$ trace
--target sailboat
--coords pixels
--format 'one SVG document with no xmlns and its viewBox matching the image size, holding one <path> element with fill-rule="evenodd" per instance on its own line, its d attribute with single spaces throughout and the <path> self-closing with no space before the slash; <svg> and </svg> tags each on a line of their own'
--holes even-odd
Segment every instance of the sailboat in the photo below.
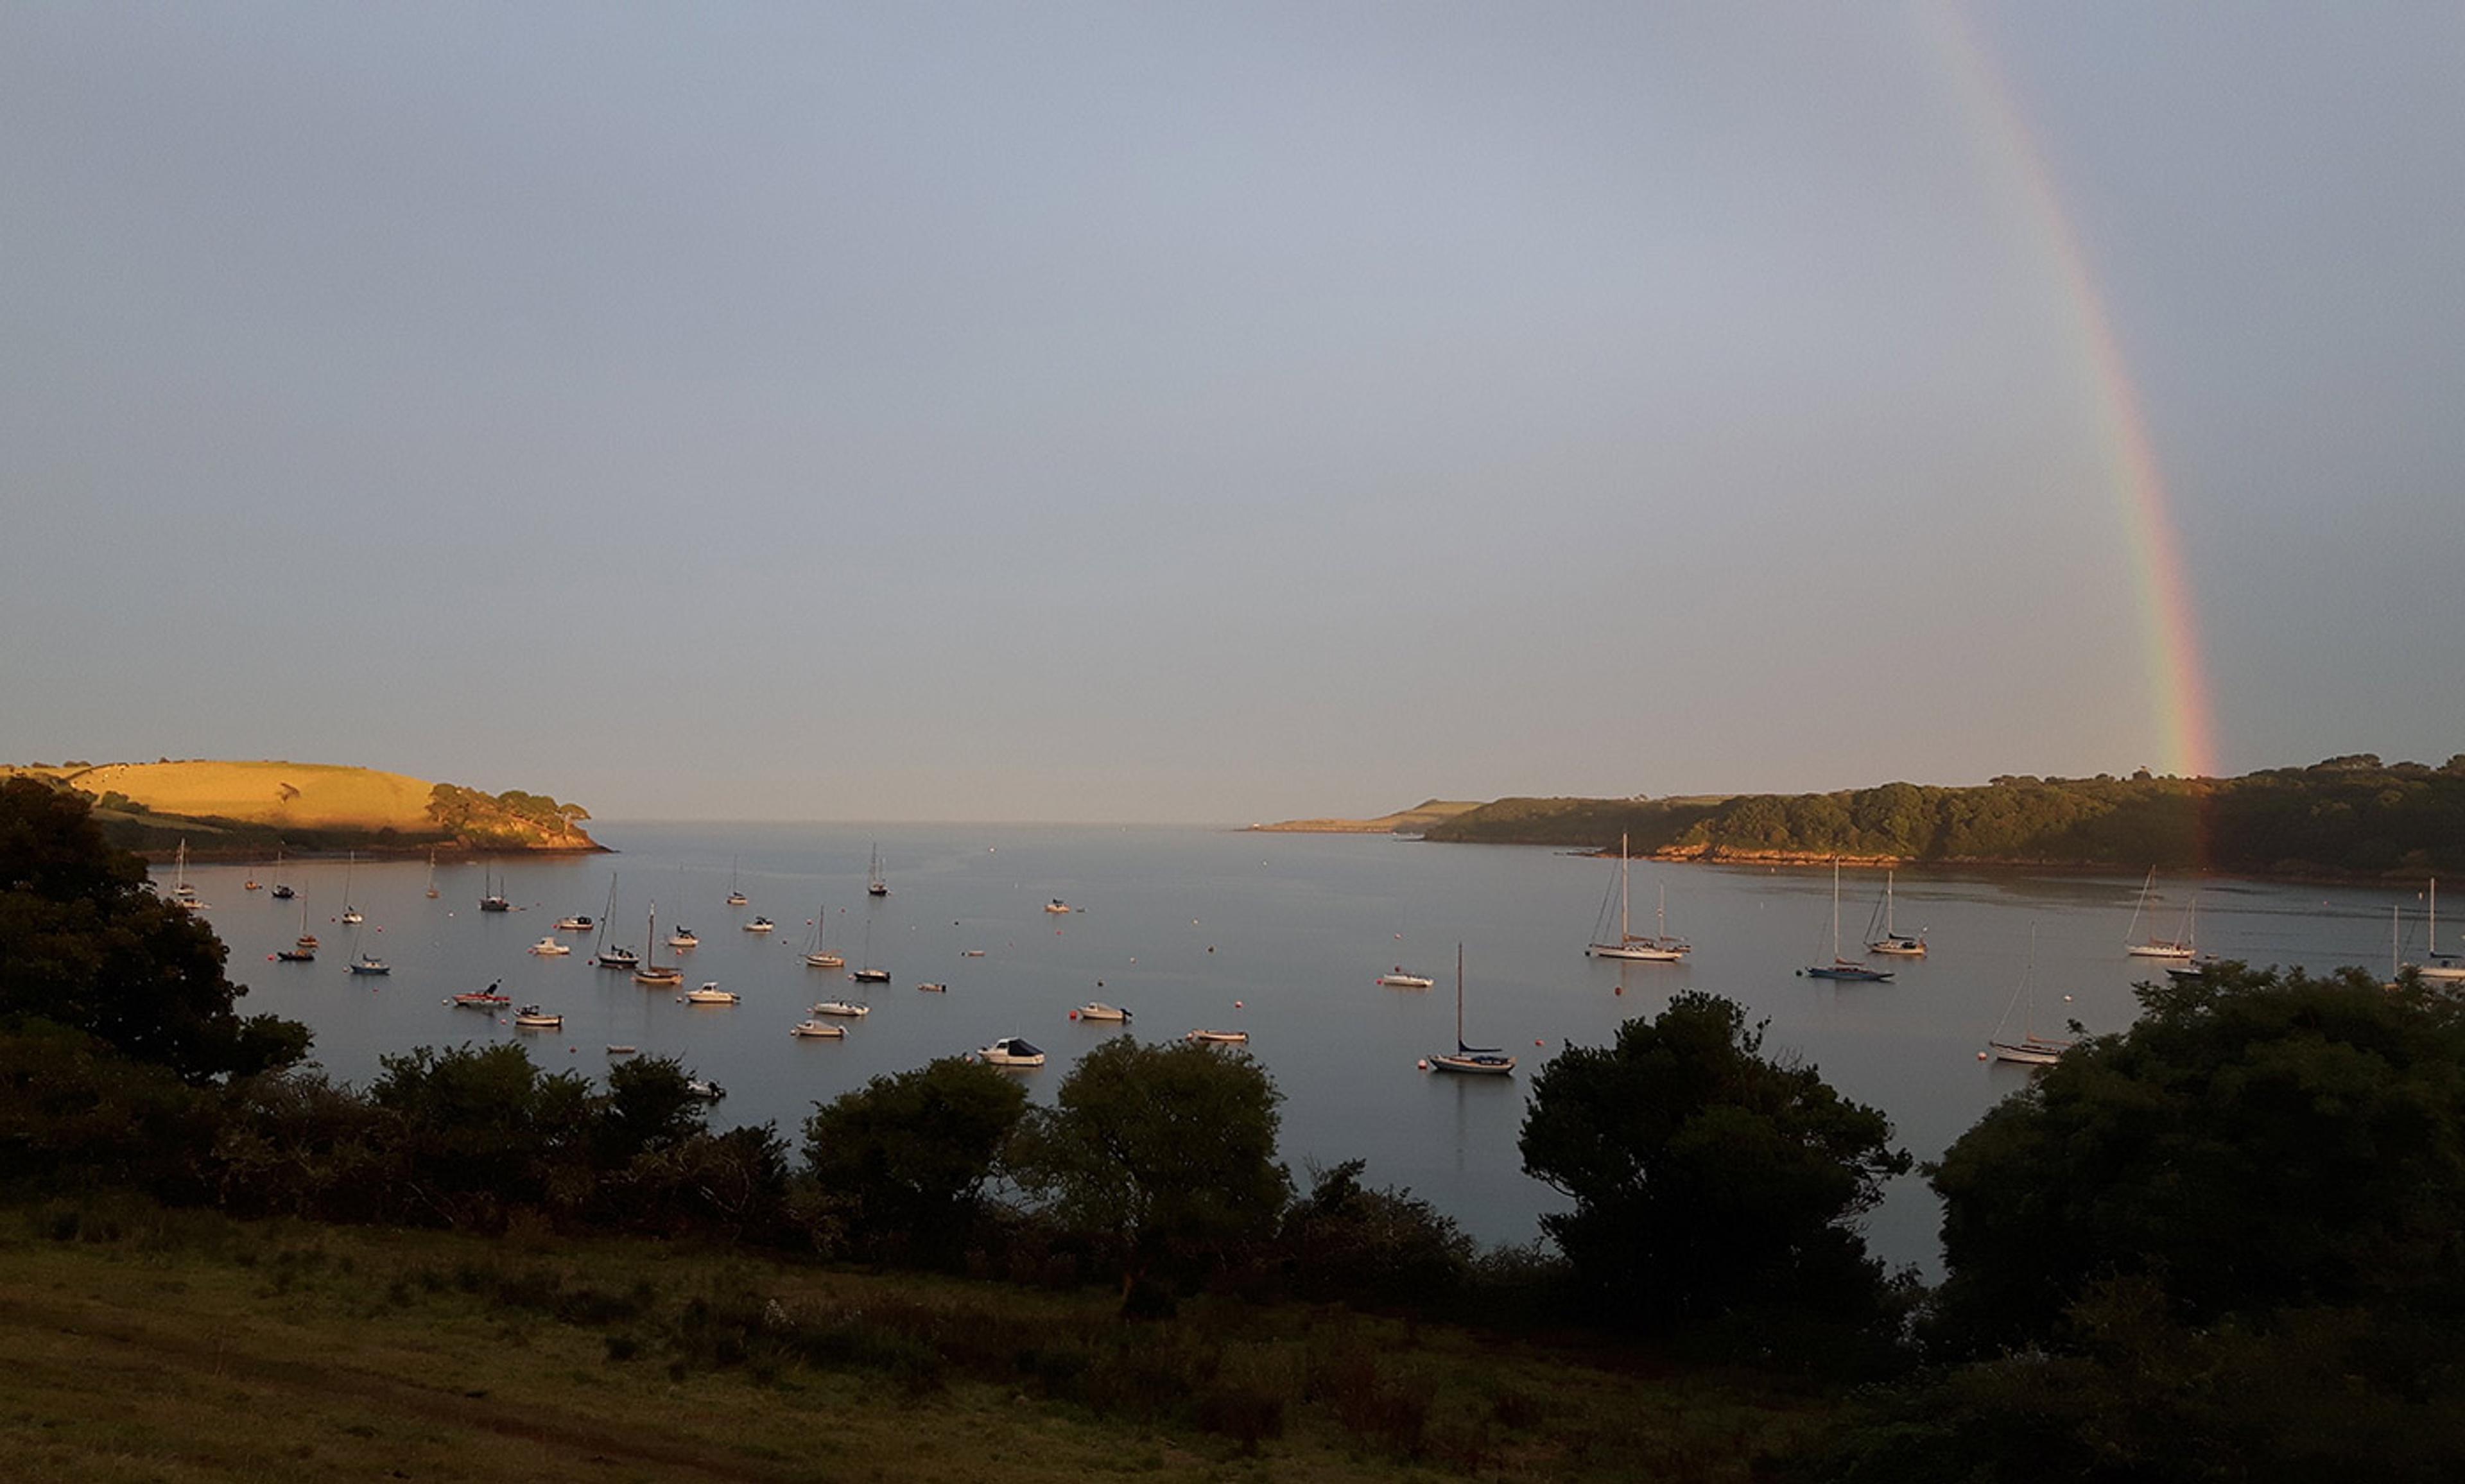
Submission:
<svg viewBox="0 0 2465 1484">
<path fill-rule="evenodd" d="M 612 872 L 608 902 L 598 924 L 599 941 L 592 960 L 601 969 L 631 970 L 639 966 L 640 960 L 626 946 L 610 944 L 607 940 L 611 924 L 616 901 L 617 880 Z M 646 950 L 652 946 L 646 942 Z"/>
<path fill-rule="evenodd" d="M 1670 963 L 1682 961 L 1692 946 L 1683 941 L 1665 934 L 1665 883 L 1661 889 L 1655 935 L 1634 935 L 1629 930 L 1629 871 L 1628 835 L 1622 834 L 1617 886 L 1618 932 L 1614 941 L 1608 940 L 1604 931 L 1609 907 L 1606 896 L 1593 941 L 1587 947 L 1588 956 L 1609 959 Z"/>
<path fill-rule="evenodd" d="M 2137 941 L 2137 925 L 2143 912 L 2153 885 L 2155 868 L 2151 866 L 2126 934 L 2125 949 L 2128 956 L 2187 961 L 2194 956 L 2195 948 L 2187 936 L 2191 908 L 2187 905 L 2185 922 L 2186 938 L 2180 941 L 2169 941 L 2151 938 L 2144 941 Z"/>
<path fill-rule="evenodd" d="M 731 885 L 729 894 L 725 899 L 729 906 L 741 906 L 748 904 L 748 898 L 738 887 L 737 860 L 742 858 L 738 857 L 731 860 Z"/>
<path fill-rule="evenodd" d="M 277 957 L 279 961 L 300 963 L 313 962 L 320 943 L 318 938 L 307 931 L 306 905 L 304 900 L 301 905 L 300 932 L 292 949 L 277 951 Z"/>
<path fill-rule="evenodd" d="M 682 969 L 678 966 L 649 963 L 635 969 L 633 978 L 635 983 L 648 986 L 680 986 L 682 982 Z M 655 902 L 651 904 L 646 932 L 646 952 L 655 952 L 658 941 L 655 931 Z"/>
<path fill-rule="evenodd" d="M 2436 879 L 2431 878 L 2428 890 L 2429 935 L 2427 952 L 2423 963 L 2411 965 L 2425 981 L 2449 983 L 2465 982 L 2465 959 L 2454 953 L 2443 954 L 2436 949 Z"/>
<path fill-rule="evenodd" d="M 844 957 L 825 950 L 822 940 L 827 919 L 827 906 L 818 906 L 812 935 L 803 957 L 806 964 L 818 968 L 838 968 L 844 966 Z"/>
<path fill-rule="evenodd" d="M 1473 1074 L 1508 1075 L 1516 1069 L 1517 1058 L 1499 1048 L 1472 1048 L 1463 1041 L 1463 1008 L 1464 994 L 1463 951 L 1459 942 L 1457 969 L 1456 1043 L 1454 1052 L 1432 1052 L 1425 1060 L 1430 1070 Z"/>
<path fill-rule="evenodd" d="M 355 925 L 364 922 L 364 917 L 351 902 L 351 889 L 350 884 L 353 866 L 355 862 L 355 852 L 346 855 L 345 884 L 344 893 L 344 905 L 339 920 L 344 924 Z"/>
<path fill-rule="evenodd" d="M 889 893 L 881 864 L 877 842 L 873 849 L 866 892 L 873 897 L 886 897 Z"/>
<path fill-rule="evenodd" d="M 2072 1038 L 2045 1038 L 2033 1032 L 2033 996 L 2032 987 L 2035 937 L 2032 927 L 2030 955 L 2020 984 L 1988 1043 L 1988 1054 L 1992 1059 L 2017 1064 L 2036 1066 L 2051 1065 L 2075 1043 Z M 2006 1038 L 2006 1030 L 2012 1009 L 2019 1007 L 2025 995 L 2028 1000 L 2028 1012 L 2024 1019 L 2024 1036 L 2016 1040 Z"/>
<path fill-rule="evenodd" d="M 873 965 L 870 950 L 871 924 L 868 920 L 866 929 L 864 954 L 866 964 L 851 971 L 849 977 L 852 982 L 867 984 L 889 982 L 890 976 L 887 969 Z"/>
<path fill-rule="evenodd" d="M 279 879 L 282 874 L 283 852 L 278 847 L 276 868 L 273 874 L 278 877 L 271 894 L 275 899 L 292 900 L 297 895 L 290 886 Z"/>
<path fill-rule="evenodd" d="M 1877 910 L 1880 920 L 1880 936 L 1869 939 L 1867 946 L 1870 953 L 1904 957 L 1924 957 L 1928 949 L 1922 936 L 1914 937 L 1899 933 L 1894 922 L 1894 872 L 1887 870 L 1886 888 Z M 1870 919 L 1869 931 L 1874 932 L 1876 923 Z"/>
<path fill-rule="evenodd" d="M 436 899 L 441 896 L 435 882 L 435 853 L 433 848 L 430 853 L 428 878 L 425 893 L 426 898 Z"/>
<path fill-rule="evenodd" d="M 1827 964 L 1811 965 L 1800 971 L 1804 977 L 1854 982 L 1886 982 L 1893 978 L 1893 971 L 1875 969 L 1860 962 L 1846 960 L 1840 954 L 1839 913 L 1839 858 L 1834 856 L 1831 924 L 1831 962 Z"/>
<path fill-rule="evenodd" d="M 498 880 L 494 889 L 490 889 L 488 875 L 483 867 L 483 895 L 478 903 L 479 911 L 486 913 L 505 913 L 511 911 L 511 903 L 503 894 L 501 878 Z"/>
<path fill-rule="evenodd" d="M 181 837 L 177 849 L 171 900 L 174 905 L 189 911 L 196 911 L 205 907 L 192 884 L 189 881 L 186 874 L 188 855 L 185 837 Z"/>
</svg>

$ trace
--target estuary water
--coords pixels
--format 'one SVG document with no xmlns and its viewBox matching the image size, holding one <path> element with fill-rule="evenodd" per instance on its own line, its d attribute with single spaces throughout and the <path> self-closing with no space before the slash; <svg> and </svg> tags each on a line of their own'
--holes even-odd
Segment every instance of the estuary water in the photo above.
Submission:
<svg viewBox="0 0 2465 1484">
<path fill-rule="evenodd" d="M 1564 1198 L 1521 1173 L 1515 1145 L 1533 1073 L 1566 1044 L 1606 1044 L 1625 1018 L 1655 1014 L 1678 988 L 1717 991 L 1767 1022 L 1765 1051 L 1810 1061 L 1843 1094 L 1887 1112 L 1902 1147 L 1930 1160 L 2030 1074 L 1977 1055 L 2008 1012 L 2011 1030 L 2120 1030 L 2135 1013 L 2131 986 L 2161 969 L 2123 951 L 2140 878 L 1899 873 L 1896 923 L 1931 946 L 1886 984 L 1835 984 L 1796 973 L 1832 956 L 1832 877 L 1828 870 L 1633 864 L 1631 896 L 1638 931 L 1649 931 L 1664 888 L 1669 930 L 1694 942 L 1679 965 L 1589 960 L 1585 954 L 1618 863 L 1544 849 L 1191 828 L 594 822 L 611 855 L 476 861 L 434 868 L 419 860 L 191 866 L 189 874 L 249 994 L 241 1009 L 297 1017 L 315 1029 L 315 1058 L 337 1076 L 365 1086 L 385 1055 L 419 1046 L 521 1039 L 544 1067 L 603 1076 L 612 1043 L 670 1055 L 726 1087 L 716 1124 L 775 1122 L 793 1144 L 813 1105 L 886 1074 L 1020 1034 L 1051 1053 L 1046 1068 L 1013 1074 L 1047 1102 L 1077 1057 L 1113 1033 L 1169 1040 L 1195 1029 L 1239 1029 L 1283 1096 L 1281 1151 L 1301 1184 L 1308 1164 L 1366 1159 L 1369 1184 L 1408 1185 L 1486 1243 L 1529 1241 Z M 2423 948 L 2420 900 L 2386 889 L 2160 878 L 2138 933 L 2174 938 L 2194 903 L 2199 946 L 2261 964 L 2387 967 L 2393 906 L 2405 910 L 2409 959 Z M 608 919 L 611 941 L 640 950 L 655 908 L 660 942 L 649 957 L 744 996 L 735 1008 L 693 1007 L 590 963 L 597 936 L 552 932 L 569 913 Z M 1937 1269 L 1937 1203 L 1913 1175 L 1868 1219 L 1869 1241 L 1889 1262 Z M 1415 1062 L 1455 1044 L 1456 943 L 1463 944 L 1465 1038 L 1521 1057 L 1512 1079 L 1432 1074 Z M 519 1031 L 504 1014 L 452 1008 L 445 997 L 489 985 L 566 1016 L 562 1032 Z M 1854 953 L 1883 889 L 1880 872 L 1851 871 L 1840 886 L 1841 942 Z M 844 1041 L 793 1040 L 788 1030 L 821 998 L 868 1000 Z M 825 947 L 893 976 L 869 987 L 802 963 L 819 921 Z M 1069 1012 L 1093 998 L 1132 1010 L 1128 1027 L 1074 1021 Z M 324 942 L 315 963 L 276 963 L 304 921 Z M 1438 982 L 1428 990 L 1385 988 L 1376 978 L 1398 963 Z M 388 977 L 351 976 L 345 965 L 364 950 L 391 963 Z M 295 887 L 295 902 L 242 890 L 248 875 Z M 486 884 L 499 879 L 515 911 L 480 913 Z M 877 847 L 892 894 L 864 892 Z M 563 959 L 524 951 L 551 934 L 574 949 Z M 677 952 L 663 941 L 679 925 L 699 933 L 700 946 Z M 365 924 L 340 924 L 346 890 Z M 766 936 L 743 930 L 757 914 L 777 923 Z"/>
</svg>

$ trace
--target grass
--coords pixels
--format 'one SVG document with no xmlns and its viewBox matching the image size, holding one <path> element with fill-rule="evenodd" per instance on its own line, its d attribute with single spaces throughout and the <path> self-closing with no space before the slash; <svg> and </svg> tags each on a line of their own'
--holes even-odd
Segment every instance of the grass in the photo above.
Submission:
<svg viewBox="0 0 2465 1484">
<path fill-rule="evenodd" d="M 354 829 L 419 831 L 433 828 L 427 812 L 433 785 L 405 775 L 360 767 L 269 761 L 233 762 L 187 761 L 151 764 L 109 764 L 64 775 L 75 787 L 98 797 L 113 790 L 158 813 L 313 829 Z"/>
<path fill-rule="evenodd" d="M 1750 1378 L 1656 1369 L 1335 1310 L 1198 1299 L 1167 1322 L 1120 1321 L 1110 1292 L 1051 1292 L 910 1275 L 873 1275 L 640 1242 L 490 1241 L 440 1233 L 226 1222 L 209 1214 L 56 1202 L 0 1213 L 0 1451 L 12 1479 L 71 1481 L 384 1478 L 440 1480 L 813 1479 L 1036 1481 L 1101 1477 L 1232 1480 L 1504 1479 L 1746 1481 L 1756 1453 L 1785 1450 L 1824 1419 L 1831 1404 Z"/>
</svg>

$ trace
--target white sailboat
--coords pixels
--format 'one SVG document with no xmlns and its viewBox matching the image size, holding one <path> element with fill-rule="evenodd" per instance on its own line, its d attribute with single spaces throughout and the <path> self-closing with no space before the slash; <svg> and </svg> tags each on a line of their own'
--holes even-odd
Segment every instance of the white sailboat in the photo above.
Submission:
<svg viewBox="0 0 2465 1484">
<path fill-rule="evenodd" d="M 889 894 L 877 842 L 873 849 L 868 877 L 867 894 L 878 897 Z"/>
<path fill-rule="evenodd" d="M 179 840 L 176 853 L 171 902 L 184 910 L 196 911 L 205 908 L 207 904 L 202 902 L 196 890 L 187 877 L 187 850 L 185 836 Z"/>
<path fill-rule="evenodd" d="M 1989 1040 L 1987 1054 L 1995 1060 L 2030 1066 L 2051 1065 L 2075 1043 L 2073 1038 L 2039 1037 L 2033 1030 L 2033 1000 L 2032 982 L 2035 935 L 2032 927 L 2030 955 L 2020 984 Z M 2020 1008 L 2025 996 L 2024 1034 L 2015 1040 L 2007 1036 L 2008 1024 L 2014 1008 Z"/>
<path fill-rule="evenodd" d="M 1922 935 L 1911 936 L 1899 933 L 1894 921 L 1894 888 L 1896 873 L 1887 869 L 1886 888 L 1879 908 L 1881 930 L 1879 936 L 1869 939 L 1867 946 L 1870 953 L 1902 957 L 1924 957 L 1928 949 Z M 1870 921 L 1870 933 L 1874 930 L 1874 923 Z"/>
<path fill-rule="evenodd" d="M 616 970 L 632 970 L 639 966 L 641 961 L 630 948 L 608 942 L 617 898 L 617 876 L 612 871 L 607 906 L 597 924 L 598 940 L 592 962 L 602 968 Z M 646 942 L 646 951 L 652 951 L 653 945 Z M 566 921 L 581 921 L 586 919 L 574 918 Z"/>
<path fill-rule="evenodd" d="M 1690 944 L 1666 933 L 1665 913 L 1665 883 L 1661 888 L 1654 936 L 1632 935 L 1629 920 L 1629 837 L 1622 833 L 1619 871 L 1617 879 L 1618 931 L 1615 940 L 1609 940 L 1605 931 L 1608 906 L 1606 897 L 1593 941 L 1587 947 L 1588 956 L 1620 960 L 1669 963 L 1680 962 L 1691 950 Z"/>
<path fill-rule="evenodd" d="M 2448 983 L 2465 982 L 2465 959 L 2454 953 L 2442 954 L 2436 948 L 2436 879 L 2431 878 L 2428 888 L 2428 910 L 2429 931 L 2427 951 L 2423 963 L 2410 965 L 2426 981 Z"/>
<path fill-rule="evenodd" d="M 738 858 L 732 858 L 731 867 L 731 885 L 729 894 L 725 899 L 729 906 L 743 906 L 748 903 L 748 897 L 739 889 L 737 864 Z"/>
<path fill-rule="evenodd" d="M 424 894 L 428 899 L 438 899 L 441 894 L 435 883 L 435 852 L 432 849 L 429 859 L 428 879 Z"/>
<path fill-rule="evenodd" d="M 355 860 L 355 853 L 348 853 L 346 856 L 345 883 L 344 895 L 344 904 L 339 919 L 344 924 L 356 925 L 364 922 L 364 917 L 352 903 L 351 877 Z"/>
<path fill-rule="evenodd" d="M 827 905 L 818 905 L 812 932 L 802 959 L 807 965 L 818 968 L 837 968 L 845 966 L 843 956 L 828 951 L 823 944 L 824 930 L 827 920 Z"/>
<path fill-rule="evenodd" d="M 2126 934 L 2125 949 L 2128 956 L 2173 960 L 2190 960 L 2196 951 L 2189 935 L 2191 906 L 2187 905 L 2183 939 L 2172 941 L 2151 938 L 2143 941 L 2137 940 L 2137 925 L 2143 912 L 2153 886 L 2155 868 L 2151 866 Z"/>
</svg>

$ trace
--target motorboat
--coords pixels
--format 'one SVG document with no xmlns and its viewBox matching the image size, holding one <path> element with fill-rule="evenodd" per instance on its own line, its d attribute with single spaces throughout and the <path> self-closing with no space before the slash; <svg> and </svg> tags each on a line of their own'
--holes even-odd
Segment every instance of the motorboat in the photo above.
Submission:
<svg viewBox="0 0 2465 1484">
<path fill-rule="evenodd" d="M 637 1049 L 634 1045 L 611 1043 L 606 1048 L 606 1053 L 611 1056 L 622 1057 L 636 1054 Z"/>
<path fill-rule="evenodd" d="M 791 1028 L 790 1033 L 793 1037 L 815 1039 L 845 1039 L 847 1035 L 846 1026 L 807 1019 Z"/>
<path fill-rule="evenodd" d="M 589 916 L 575 914 L 562 918 L 554 924 L 556 931 L 570 932 L 589 932 L 594 930 L 595 924 Z"/>
<path fill-rule="evenodd" d="M 916 987 L 919 992 L 946 993 L 948 987 L 945 983 L 932 982 L 924 982 L 919 984 Z"/>
<path fill-rule="evenodd" d="M 849 977 L 854 983 L 889 983 L 891 975 L 887 969 L 876 967 L 861 967 L 850 971 Z"/>
<path fill-rule="evenodd" d="M 1049 900 L 1043 910 L 1050 914 L 1068 914 L 1074 910 L 1061 898 L 1055 897 Z"/>
<path fill-rule="evenodd" d="M 865 1004 L 839 1000 L 828 1000 L 812 1004 L 811 1014 L 846 1018 L 861 1018 L 870 1015 L 871 1007 Z"/>
<path fill-rule="evenodd" d="M 567 956 L 573 951 L 569 946 L 560 943 L 551 936 L 544 936 L 526 950 L 531 954 L 544 957 Z"/>
<path fill-rule="evenodd" d="M 560 1013 L 545 1012 L 536 1006 L 526 1006 L 517 1010 L 512 1020 L 517 1028 L 534 1030 L 562 1029 L 564 1017 Z"/>
<path fill-rule="evenodd" d="M 743 930 L 749 933 L 767 934 L 774 930 L 775 925 L 768 918 L 758 915 L 743 925 Z"/>
<path fill-rule="evenodd" d="M 1127 1022 L 1132 1018 L 1132 1012 L 1125 1008 L 1111 1006 L 1099 1002 L 1090 1002 L 1073 1012 L 1074 1017 L 1084 1021 Z"/>
<path fill-rule="evenodd" d="M 688 1096 L 702 1101 L 718 1101 L 726 1096 L 725 1089 L 715 1081 L 696 1078 L 686 1080 L 685 1091 Z"/>
<path fill-rule="evenodd" d="M 1196 1029 L 1187 1032 L 1185 1041 L 1203 1044 L 1236 1045 L 1246 1045 L 1250 1038 L 1247 1030 L 1232 1030 Z"/>
<path fill-rule="evenodd" d="M 688 928 L 679 928 L 673 933 L 667 941 L 669 946 L 677 949 L 688 949 L 698 946 L 700 941 L 698 935 Z"/>
<path fill-rule="evenodd" d="M 486 990 L 456 993 L 452 998 L 452 1004 L 457 1008 L 491 1008 L 510 1005 L 511 997 L 501 993 L 499 983 L 493 983 Z"/>
<path fill-rule="evenodd" d="M 703 1006 L 733 1006 L 739 1003 L 741 996 L 736 993 L 722 989 L 717 982 L 706 982 L 700 986 L 688 992 L 685 999 L 688 1004 Z"/>
<path fill-rule="evenodd" d="M 1410 972 L 1399 964 L 1378 977 L 1376 983 L 1384 986 L 1410 988 L 1429 988 L 1434 986 L 1433 978 Z"/>
<path fill-rule="evenodd" d="M 979 1051 L 978 1055 L 987 1065 L 1026 1068 L 1042 1067 L 1046 1061 L 1046 1053 L 1021 1037 L 1005 1037 Z"/>
</svg>

